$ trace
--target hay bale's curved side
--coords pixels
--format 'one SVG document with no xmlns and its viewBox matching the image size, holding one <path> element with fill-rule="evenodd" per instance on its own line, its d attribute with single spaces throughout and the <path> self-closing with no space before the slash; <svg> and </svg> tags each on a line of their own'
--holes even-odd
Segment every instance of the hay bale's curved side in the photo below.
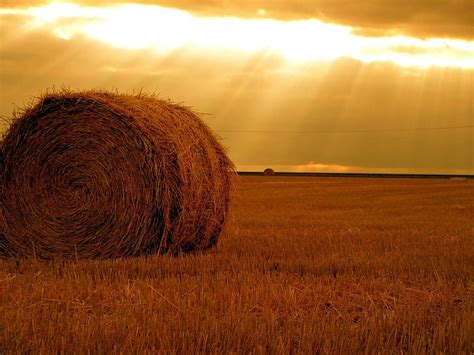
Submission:
<svg viewBox="0 0 474 355">
<path fill-rule="evenodd" d="M 1 202 L 0 215 L 0 235 L 4 235 L 6 252 L 11 256 L 68 257 L 98 258 L 143 255 L 159 252 L 174 252 L 207 249 L 216 243 L 228 213 L 234 168 L 216 137 L 198 116 L 186 108 L 146 95 L 123 95 L 101 92 L 63 93 L 47 94 L 35 105 L 25 110 L 12 124 L 0 146 L 3 157 L 3 166 L 0 173 Z"/>
<path fill-rule="evenodd" d="M 6 245 L 7 243 L 6 239 L 1 231 L 1 225 L 3 225 L 3 214 L 0 214 L 0 258 L 7 256 L 7 249 Z M 3 164 L 3 154 L 1 148 L 0 150 L 0 181 L 3 181 L 3 171 L 4 173 Z M 0 184 L 0 202 L 2 202 L 1 198 L 4 194 L 3 189 L 3 184 Z M 0 144 L 0 149 L 1 147 L 1 142 Z"/>
</svg>

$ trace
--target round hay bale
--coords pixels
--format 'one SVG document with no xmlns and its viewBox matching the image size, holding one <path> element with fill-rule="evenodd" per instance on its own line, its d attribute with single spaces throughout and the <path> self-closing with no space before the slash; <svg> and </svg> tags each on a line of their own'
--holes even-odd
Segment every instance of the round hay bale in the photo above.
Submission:
<svg viewBox="0 0 474 355">
<path fill-rule="evenodd" d="M 266 176 L 273 176 L 275 175 L 275 171 L 273 169 L 269 168 L 265 169 L 263 173 L 265 177 Z"/>
<path fill-rule="evenodd" d="M 37 103 L 17 114 L 0 144 L 2 163 L 0 173 L 0 251 L 4 256 L 54 258 L 109 258 L 144 255 L 169 252 L 173 253 L 207 249 L 215 244 L 222 231 L 228 213 L 234 166 L 214 134 L 196 114 L 184 107 L 146 95 L 127 95 L 91 91 L 51 93 L 41 97 Z"/>
</svg>

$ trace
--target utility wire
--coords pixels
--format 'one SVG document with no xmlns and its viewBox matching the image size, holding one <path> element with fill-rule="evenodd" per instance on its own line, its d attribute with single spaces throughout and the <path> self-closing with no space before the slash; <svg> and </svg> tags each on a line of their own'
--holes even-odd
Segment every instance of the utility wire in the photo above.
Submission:
<svg viewBox="0 0 474 355">
<path fill-rule="evenodd" d="M 456 126 L 434 127 L 420 127 L 416 128 L 396 129 L 376 129 L 354 130 L 310 130 L 306 131 L 298 130 L 300 131 L 292 130 L 215 130 L 216 132 L 221 133 L 231 133 L 254 134 L 342 134 L 365 133 L 373 133 L 396 132 L 404 132 L 425 131 L 448 130 L 461 129 L 465 129 L 474 128 L 474 125 L 466 125 L 464 126 Z"/>
</svg>

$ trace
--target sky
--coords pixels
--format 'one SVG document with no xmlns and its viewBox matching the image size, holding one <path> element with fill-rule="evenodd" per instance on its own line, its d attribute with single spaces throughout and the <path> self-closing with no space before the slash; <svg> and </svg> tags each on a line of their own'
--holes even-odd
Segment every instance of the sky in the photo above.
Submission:
<svg viewBox="0 0 474 355">
<path fill-rule="evenodd" d="M 47 89 L 65 87 L 75 90 L 88 89 L 108 89 L 131 93 L 142 90 L 157 93 L 163 98 L 184 104 L 203 114 L 205 122 L 218 133 L 239 170 L 262 170 L 267 167 L 281 171 L 419 173 L 474 174 L 474 2 L 470 0 L 292 0 L 147 0 L 122 2 L 86 0 L 71 2 L 1 0 L 0 10 L 0 131 L 5 132 L 13 112 Z"/>
</svg>

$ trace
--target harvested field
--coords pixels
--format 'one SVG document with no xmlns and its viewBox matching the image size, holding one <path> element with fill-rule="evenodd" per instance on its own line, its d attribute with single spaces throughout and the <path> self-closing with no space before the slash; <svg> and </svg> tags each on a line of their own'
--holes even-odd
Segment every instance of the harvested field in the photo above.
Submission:
<svg viewBox="0 0 474 355">
<path fill-rule="evenodd" d="M 204 352 L 311 353 L 348 353 L 357 352 L 380 353 L 473 353 L 474 346 L 474 180 L 435 180 L 279 177 L 241 177 L 231 208 L 232 219 L 217 248 L 208 253 L 177 257 L 159 256 L 97 261 L 60 262 L 0 260 L 0 352 L 40 352 L 75 351 L 79 353 L 164 351 L 174 353 Z"/>
</svg>

